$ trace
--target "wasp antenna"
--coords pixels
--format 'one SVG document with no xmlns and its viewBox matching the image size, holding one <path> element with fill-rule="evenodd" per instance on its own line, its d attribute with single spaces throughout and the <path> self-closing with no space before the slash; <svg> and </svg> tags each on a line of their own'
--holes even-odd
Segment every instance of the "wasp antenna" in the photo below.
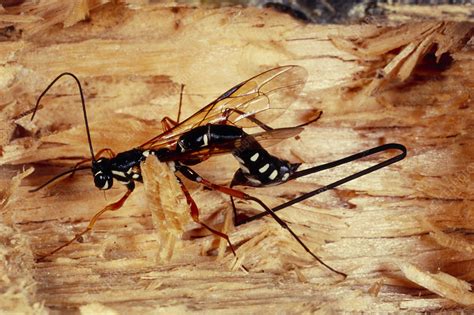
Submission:
<svg viewBox="0 0 474 315">
<path fill-rule="evenodd" d="M 68 72 L 64 72 L 57 76 L 40 95 L 37 101 L 31 117 L 31 121 L 33 120 L 37 111 L 39 107 L 40 102 L 43 97 L 49 90 L 58 80 L 64 76 L 69 76 L 73 78 L 76 82 L 78 86 L 80 94 L 83 111 L 84 118 L 88 140 L 91 155 L 92 161 L 95 161 L 95 157 L 91 139 L 87 115 L 84 96 L 81 84 L 78 78 L 73 74 Z"/>
<path fill-rule="evenodd" d="M 82 167 L 74 168 L 61 173 L 53 177 L 44 183 L 37 187 L 33 189 L 29 190 L 29 192 L 34 192 L 38 191 L 43 188 L 60 178 L 67 174 L 74 173 L 78 171 L 89 169 L 91 169 L 91 167 L 89 166 L 84 166 Z"/>
</svg>

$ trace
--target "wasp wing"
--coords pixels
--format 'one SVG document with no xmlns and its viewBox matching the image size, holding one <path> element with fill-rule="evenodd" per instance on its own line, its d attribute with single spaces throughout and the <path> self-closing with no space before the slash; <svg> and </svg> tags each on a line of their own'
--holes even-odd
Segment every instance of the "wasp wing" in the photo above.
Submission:
<svg viewBox="0 0 474 315">
<path fill-rule="evenodd" d="M 307 78 L 307 73 L 305 69 L 299 66 L 293 65 L 279 67 L 266 71 L 235 86 L 223 94 L 215 100 L 182 122 L 171 129 L 151 139 L 139 147 L 143 149 L 152 149 L 167 146 L 173 146 L 183 133 L 199 126 L 207 124 L 232 124 L 242 127 L 253 127 L 257 125 L 254 119 L 247 119 L 253 117 L 264 123 L 267 123 L 281 115 L 291 104 L 297 97 L 303 88 Z"/>
</svg>

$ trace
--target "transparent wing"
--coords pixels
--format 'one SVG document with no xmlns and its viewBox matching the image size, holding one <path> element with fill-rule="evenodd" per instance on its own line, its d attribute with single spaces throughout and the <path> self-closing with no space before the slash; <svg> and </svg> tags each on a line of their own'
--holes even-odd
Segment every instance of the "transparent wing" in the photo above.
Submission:
<svg viewBox="0 0 474 315">
<path fill-rule="evenodd" d="M 248 127 L 253 127 L 257 125 L 256 119 L 263 123 L 268 123 L 282 114 L 291 104 L 296 99 L 303 88 L 307 78 L 307 72 L 304 68 L 294 65 L 279 67 L 266 71 L 235 86 L 223 94 L 215 100 L 173 128 L 151 139 L 139 147 L 145 149 L 151 149 L 166 146 L 173 146 L 181 135 L 185 132 L 202 125 L 209 124 L 233 124 L 243 128 Z M 255 119 L 248 119 L 251 117 Z"/>
</svg>

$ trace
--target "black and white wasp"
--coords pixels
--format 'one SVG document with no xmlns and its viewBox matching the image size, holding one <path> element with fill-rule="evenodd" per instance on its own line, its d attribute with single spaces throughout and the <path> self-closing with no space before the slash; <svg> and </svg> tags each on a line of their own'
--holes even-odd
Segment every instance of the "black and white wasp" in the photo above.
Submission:
<svg viewBox="0 0 474 315">
<path fill-rule="evenodd" d="M 300 133 L 304 127 L 320 118 L 321 111 L 312 119 L 298 126 L 274 129 L 266 124 L 282 114 L 294 101 L 303 88 L 307 78 L 307 71 L 300 66 L 290 65 L 268 70 L 235 86 L 182 122 L 176 122 L 168 117 L 162 119 L 163 132 L 145 143 L 130 150 L 116 154 L 110 148 L 102 149 L 95 155 L 90 134 L 84 97 L 80 81 L 74 74 L 65 72 L 55 78 L 39 97 L 32 115 L 33 119 L 42 98 L 57 81 L 64 76 L 71 76 L 76 82 L 79 89 L 91 157 L 79 163 L 73 168 L 58 175 L 31 191 L 36 191 L 63 176 L 82 170 L 91 169 L 96 187 L 103 190 L 110 189 L 115 181 L 124 184 L 127 190 L 120 200 L 105 207 L 93 216 L 86 229 L 79 233 L 72 239 L 37 260 L 42 260 L 81 238 L 86 233 L 91 230 L 99 217 L 105 212 L 119 209 L 134 190 L 136 182 L 142 182 L 140 163 L 152 154 L 162 162 L 166 162 L 173 170 L 188 179 L 235 198 L 254 201 L 263 208 L 265 212 L 238 222 L 233 198 L 234 221 L 237 225 L 245 223 L 269 214 L 284 228 L 288 230 L 299 244 L 320 263 L 330 270 L 343 276 L 347 276 L 327 265 L 311 251 L 275 212 L 327 190 L 401 160 L 406 156 L 406 148 L 402 145 L 394 143 L 380 146 L 330 163 L 299 171 L 300 163 L 291 163 L 270 154 L 263 147 L 282 140 L 293 137 Z M 402 152 L 398 155 L 338 181 L 305 194 L 272 209 L 257 198 L 232 188 L 236 186 L 262 187 L 281 184 L 290 180 L 340 165 L 371 155 L 394 149 Z M 236 158 L 240 165 L 233 178 L 230 187 L 215 184 L 197 174 L 190 166 L 200 163 L 215 155 L 230 153 Z M 234 249 L 227 235 L 200 221 L 198 207 L 180 178 L 176 177 L 181 186 L 190 208 L 192 218 L 213 233 L 227 240 L 230 248 L 235 255 Z M 263 131 L 253 134 L 247 134 L 242 128 L 259 127 Z M 86 167 L 82 164 L 91 162 Z"/>
</svg>

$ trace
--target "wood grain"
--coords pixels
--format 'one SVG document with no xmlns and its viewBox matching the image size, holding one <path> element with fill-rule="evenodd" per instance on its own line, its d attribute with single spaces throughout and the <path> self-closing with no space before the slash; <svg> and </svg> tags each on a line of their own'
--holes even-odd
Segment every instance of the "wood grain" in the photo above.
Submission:
<svg viewBox="0 0 474 315">
<path fill-rule="evenodd" d="M 474 161 L 473 114 L 474 63 L 472 42 L 448 52 L 451 61 L 436 65 L 427 54 L 404 80 L 396 80 L 373 93 L 373 71 L 385 67 L 409 42 L 372 58 L 354 55 L 332 43 L 336 40 L 371 38 L 389 31 L 373 25 L 331 26 L 305 25 L 277 12 L 248 8 L 205 9 L 107 3 L 92 10 L 88 19 L 77 23 L 66 14 L 70 27 L 38 22 L 37 11 L 20 17 L 13 23 L 22 36 L 0 43 L 0 107 L 2 120 L 1 153 L 2 220 L 3 274 L 1 308 L 10 311 L 16 307 L 31 313 L 157 312 L 170 313 L 258 313 L 262 311 L 287 313 L 372 312 L 471 310 L 474 299 L 465 281 L 473 282 L 472 225 Z M 104 194 L 95 189 L 90 174 L 83 173 L 33 194 L 27 191 L 81 159 L 89 156 L 77 89 L 73 82 L 65 79 L 48 94 L 33 123 L 26 115 L 44 88 L 57 74 L 66 71 L 78 74 L 84 87 L 94 148 L 110 147 L 117 152 L 132 148 L 161 131 L 159 120 L 164 116 L 176 117 L 180 84 L 185 84 L 183 116 L 187 117 L 233 85 L 273 66 L 299 64 L 309 71 L 309 79 L 301 96 L 284 116 L 270 123 L 277 128 L 303 122 L 310 112 L 320 108 L 325 114 L 316 124 L 307 127 L 297 139 L 290 139 L 268 149 L 276 155 L 302 164 L 302 168 L 327 162 L 385 143 L 400 142 L 410 150 L 406 160 L 280 212 L 282 217 L 327 264 L 350 275 L 344 282 L 320 266 L 277 223 L 267 218 L 227 230 L 237 248 L 237 262 L 231 253 L 218 248 L 220 241 L 195 224 L 187 224 L 174 260 L 159 262 L 159 237 L 145 190 L 140 185 L 121 210 L 104 216 L 90 235 L 43 263 L 34 263 L 33 255 L 51 250 L 85 227 L 89 218 L 105 205 L 119 198 L 125 190 L 118 186 Z M 243 189 L 273 206 L 371 165 L 389 155 L 384 155 L 266 189 Z M 226 196 L 186 183 L 200 207 L 202 220 L 221 227 L 231 206 Z M 221 184 L 228 184 L 238 164 L 229 155 L 211 159 L 196 168 L 204 177 Z M 20 182 L 12 176 L 33 165 L 35 172 Z M 259 211 L 252 203 L 238 202 L 241 211 Z M 454 279 L 441 275 L 442 285 L 426 272 L 450 274 Z M 407 32 L 420 30 L 417 24 L 405 26 Z M 453 286 L 462 293 L 462 298 L 454 299 Z"/>
</svg>

